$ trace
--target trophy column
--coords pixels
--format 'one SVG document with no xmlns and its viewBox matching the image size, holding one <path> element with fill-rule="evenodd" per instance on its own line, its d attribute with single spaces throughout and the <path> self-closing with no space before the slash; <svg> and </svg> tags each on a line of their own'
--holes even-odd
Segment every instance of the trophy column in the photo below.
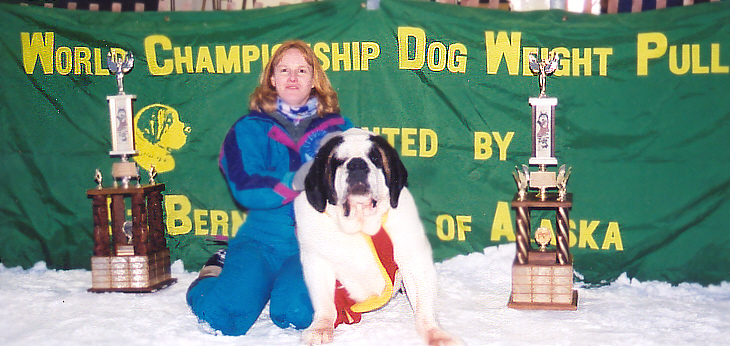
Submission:
<svg viewBox="0 0 730 346">
<path fill-rule="evenodd" d="M 555 108 L 558 102 L 557 98 L 547 97 L 545 93 L 547 77 L 558 69 L 560 56 L 552 55 L 545 61 L 538 61 L 534 55 L 529 55 L 530 68 L 534 74 L 539 75 L 540 96 L 528 99 L 532 109 L 532 156 L 529 160 L 529 166 L 524 164 L 513 173 L 518 188 L 511 205 L 516 211 L 516 254 L 512 269 L 512 291 L 507 307 L 521 309 L 576 310 L 578 294 L 573 288 L 573 268 L 568 239 L 569 211 L 572 207 L 573 195 L 567 192 L 567 182 L 571 169 L 562 165 L 557 171 L 551 171 L 547 168 L 558 165 L 558 161 L 555 157 Z M 532 210 L 552 210 L 556 212 L 557 235 L 554 249 L 549 247 L 553 239 L 549 229 L 540 227 L 535 230 L 534 237 L 538 247 L 534 248 L 531 241 L 530 215 Z M 538 166 L 536 171 L 531 171 L 530 166 Z"/>
<path fill-rule="evenodd" d="M 129 157 L 137 154 L 134 143 L 134 132 L 132 102 L 136 96 L 124 93 L 122 81 L 125 73 L 129 72 L 133 65 L 132 53 L 125 54 L 122 58 L 110 52 L 107 58 L 108 67 L 117 77 L 118 94 L 107 97 L 110 114 L 112 145 L 110 156 L 119 156 L 122 160 L 112 165 L 113 187 L 102 187 L 102 174 L 97 168 L 96 175 L 97 188 L 87 190 L 87 197 L 92 199 L 94 248 L 91 260 L 92 284 L 91 292 L 152 292 L 176 283 L 177 279 L 171 277 L 170 253 L 166 246 L 162 202 L 165 185 L 155 183 L 154 178 L 156 174 L 154 167 L 150 170 L 150 185 L 143 186 L 140 182 L 139 170 L 135 163 L 128 160 Z M 135 186 L 129 185 L 132 180 L 136 180 Z"/>
</svg>

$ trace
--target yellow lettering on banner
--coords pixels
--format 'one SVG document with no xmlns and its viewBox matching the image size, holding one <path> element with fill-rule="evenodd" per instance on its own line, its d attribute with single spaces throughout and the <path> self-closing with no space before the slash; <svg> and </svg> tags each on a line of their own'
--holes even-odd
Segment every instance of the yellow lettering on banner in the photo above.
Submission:
<svg viewBox="0 0 730 346">
<path fill-rule="evenodd" d="M 467 49 L 465 45 L 461 43 L 454 43 L 447 46 L 442 42 L 438 41 L 434 41 L 426 46 L 426 34 L 423 29 L 411 27 L 398 27 L 398 55 L 399 69 L 406 70 L 419 70 L 426 64 L 429 70 L 439 72 L 448 68 L 448 71 L 454 73 L 466 73 Z M 413 59 L 410 54 L 413 50 Z"/>
<path fill-rule="evenodd" d="M 207 210 L 194 209 L 193 213 L 195 229 L 194 233 L 196 236 L 203 235 L 209 235 L 209 230 L 204 228 L 208 224 L 207 220 L 203 220 L 203 216 L 207 216 L 208 214 Z"/>
<path fill-rule="evenodd" d="M 581 248 L 585 248 L 587 246 L 592 249 L 598 249 L 598 245 L 593 237 L 593 233 L 596 229 L 600 222 L 601 221 L 591 221 L 590 224 L 585 220 L 580 220 L 579 238 L 579 242 L 578 246 Z"/>
<path fill-rule="evenodd" d="M 492 142 L 491 134 L 484 132 L 474 132 L 474 160 L 484 160 L 489 159 L 492 155 L 492 150 L 491 146 Z"/>
<path fill-rule="evenodd" d="M 608 56 L 613 54 L 613 48 L 601 47 L 597 47 L 593 49 L 593 53 L 599 57 L 599 76 L 607 76 Z"/>
<path fill-rule="evenodd" d="M 168 75 L 174 72 L 178 74 L 187 73 L 212 73 L 223 74 L 252 72 L 251 63 L 260 61 L 262 67 L 266 66 L 271 56 L 282 44 L 275 44 L 270 48 L 269 44 L 255 45 L 238 45 L 228 46 L 216 45 L 213 50 L 207 46 L 194 47 L 190 46 L 173 46 L 171 41 L 168 37 L 160 35 L 150 35 L 144 39 L 144 46 L 149 70 L 152 75 Z M 365 71 L 369 70 L 370 62 L 380 56 L 380 46 L 375 42 L 354 42 L 332 43 L 317 42 L 313 44 L 313 49 L 324 70 Z M 159 58 L 161 53 L 170 54 L 173 58 L 163 59 Z M 42 40 L 35 40 L 33 44 L 37 46 L 43 43 Z M 32 47 L 30 37 L 28 47 Z"/>
<path fill-rule="evenodd" d="M 74 74 L 79 75 L 82 73 L 83 69 L 87 75 L 91 75 L 93 72 L 91 61 L 92 56 L 91 51 L 88 47 L 75 47 L 73 60 L 74 62 Z"/>
<path fill-rule="evenodd" d="M 602 250 L 606 250 L 610 249 L 611 245 L 614 245 L 617 251 L 623 251 L 623 247 L 621 235 L 618 222 L 609 222 L 606 233 L 603 243 L 601 247 Z"/>
<path fill-rule="evenodd" d="M 601 222 L 597 221 L 579 220 L 580 227 L 578 231 L 575 220 L 569 220 L 567 233 L 568 239 L 568 245 L 571 249 L 577 245 L 581 248 L 588 248 L 594 250 L 610 250 L 612 246 L 617 251 L 624 251 L 620 230 L 619 222 L 609 222 L 606 231 L 602 246 L 599 248 L 594 238 L 594 234 Z M 468 232 L 472 232 L 472 215 L 459 215 L 441 214 L 436 217 L 435 224 L 437 237 L 442 241 L 466 241 Z M 504 240 L 511 242 L 517 241 L 511 216 L 510 203 L 498 200 L 491 228 L 490 242 L 500 242 Z M 539 219 L 539 227 L 546 227 L 551 233 L 551 246 L 555 247 L 557 241 L 555 223 L 555 219 L 543 219 Z M 530 230 L 530 237 L 534 236 L 535 226 Z"/>
<path fill-rule="evenodd" d="M 381 134 L 385 136 L 390 145 L 394 147 L 396 146 L 395 141 L 395 136 L 400 134 L 400 129 L 396 128 L 382 128 L 381 130 Z"/>
<path fill-rule="evenodd" d="M 641 33 L 637 35 L 637 75 L 642 76 L 648 75 L 648 61 L 652 59 L 656 59 L 664 55 L 667 49 L 667 37 L 660 33 Z"/>
<path fill-rule="evenodd" d="M 399 69 L 406 69 L 415 70 L 420 69 L 423 67 L 425 60 L 425 48 L 426 38 L 425 31 L 421 29 L 412 27 L 398 27 L 398 55 Z M 409 53 L 411 45 L 410 40 L 412 37 L 414 41 L 414 54 L 413 59 L 409 58 Z"/>
<path fill-rule="evenodd" d="M 211 56 L 209 47 L 205 46 L 201 46 L 198 50 L 198 56 L 197 56 L 195 72 L 197 73 L 201 73 L 205 71 L 209 73 L 215 73 L 215 69 L 213 64 L 213 60 Z"/>
<path fill-rule="evenodd" d="M 385 128 L 373 127 L 371 130 L 366 127 L 362 127 L 362 129 L 384 136 L 390 145 L 397 149 L 396 139 L 400 134 L 400 156 L 407 156 L 432 157 L 436 155 L 438 151 L 438 137 L 435 131 L 428 129 L 404 128 Z M 415 149 L 416 145 L 415 138 L 418 138 L 418 150 Z"/>
<path fill-rule="evenodd" d="M 210 235 L 218 235 L 229 236 L 228 228 L 228 222 L 229 218 L 227 213 L 221 210 L 210 210 Z"/>
<path fill-rule="evenodd" d="M 491 134 L 484 132 L 474 132 L 474 160 L 486 160 L 492 157 L 493 153 L 492 146 L 492 137 L 497 144 L 499 152 L 499 160 L 504 162 L 507 158 L 507 151 L 512 139 L 514 135 L 514 132 L 507 132 L 504 139 L 499 132 L 492 132 Z"/>
<path fill-rule="evenodd" d="M 466 68 L 467 56 L 468 52 L 466 46 L 461 43 L 455 43 L 450 45 L 448 51 L 448 55 L 447 66 L 449 71 L 453 73 L 466 73 Z M 456 55 L 461 52 L 465 55 Z"/>
<path fill-rule="evenodd" d="M 597 66 L 598 64 L 598 75 L 603 76 L 607 76 L 608 64 L 608 56 L 613 55 L 613 48 L 605 47 L 583 48 L 574 48 L 570 49 L 563 47 L 557 47 L 551 50 L 548 48 L 526 47 L 522 47 L 522 75 L 529 76 L 533 75 L 529 67 L 529 61 L 526 57 L 532 54 L 539 55 L 539 57 L 545 57 L 549 54 L 559 54 L 561 57 L 558 70 L 554 74 L 557 76 L 592 76 L 594 67 L 594 57 L 598 57 Z"/>
<path fill-rule="evenodd" d="M 365 71 L 369 70 L 370 62 L 380 56 L 380 46 L 375 42 L 353 42 L 335 43 L 327 44 L 322 42 L 314 43 L 313 50 L 320 61 L 324 70 L 341 71 L 339 70 L 350 71 Z M 329 57 L 327 53 L 331 53 Z"/>
<path fill-rule="evenodd" d="M 588 76 L 592 75 L 592 57 L 591 48 L 583 48 L 583 55 L 580 54 L 580 49 L 576 48 L 572 48 L 572 75 L 581 75 L 580 72 L 582 66 L 584 73 L 583 75 Z"/>
<path fill-rule="evenodd" d="M 576 230 L 576 224 L 573 219 L 569 220 L 569 247 L 573 247 L 577 244 L 578 240 L 578 238 L 572 230 Z"/>
<path fill-rule="evenodd" d="M 266 66 L 268 63 L 270 57 L 269 52 L 269 45 L 267 44 L 262 44 L 261 51 L 260 49 L 260 54 L 262 61 L 262 66 Z M 275 46 L 271 51 L 272 54 L 280 45 L 279 43 L 279 45 L 275 45 Z M 244 54 L 242 55 L 246 56 L 246 47 L 248 46 L 244 46 L 243 51 L 244 49 Z M 245 66 L 246 63 L 244 60 L 244 65 Z M 245 71 L 245 67 L 244 68 L 244 72 Z M 250 73 L 250 68 L 249 71 Z"/>
<path fill-rule="evenodd" d="M 330 48 L 327 44 L 320 42 L 314 45 L 313 49 L 320 62 L 324 71 L 328 70 L 330 67 L 330 61 L 326 53 L 330 52 Z"/>
<path fill-rule="evenodd" d="M 443 43 L 439 42 L 435 42 L 429 45 L 428 50 L 427 56 L 428 68 L 432 71 L 441 71 L 446 68 L 447 54 L 447 48 Z"/>
<path fill-rule="evenodd" d="M 419 155 L 421 157 L 431 157 L 435 156 L 438 150 L 438 138 L 436 132 L 430 129 L 420 129 L 419 132 L 420 136 L 419 137 L 420 150 Z"/>
<path fill-rule="evenodd" d="M 691 44 L 692 52 L 692 74 L 706 74 L 710 72 L 709 66 L 702 66 L 700 59 L 700 45 L 696 44 Z"/>
<path fill-rule="evenodd" d="M 469 215 L 457 215 L 456 218 L 457 229 L 458 241 L 466 241 L 466 232 L 471 232 L 471 226 L 469 225 L 472 221 L 472 217 Z"/>
<path fill-rule="evenodd" d="M 256 46 L 250 45 L 242 45 L 242 53 L 243 73 L 251 73 L 251 62 L 255 61 L 259 59 L 261 55 L 261 51 Z M 268 55 L 266 59 L 268 62 Z"/>
<path fill-rule="evenodd" d="M 67 75 L 71 72 L 72 68 L 72 53 L 70 47 L 60 47 L 56 50 L 55 63 L 57 72 L 62 75 Z"/>
<path fill-rule="evenodd" d="M 174 66 L 173 59 L 164 59 L 160 66 L 157 56 L 156 46 L 160 45 L 162 50 L 172 50 L 172 43 L 168 37 L 161 35 L 150 35 L 145 38 L 144 43 L 146 58 L 149 70 L 151 75 L 168 75 L 172 73 Z"/>
<path fill-rule="evenodd" d="M 361 64 L 361 70 L 365 71 L 369 71 L 369 61 L 379 57 L 380 53 L 380 47 L 377 43 L 373 42 L 362 42 L 361 47 L 362 45 Z"/>
<path fill-rule="evenodd" d="M 216 54 L 216 67 L 217 73 L 241 73 L 241 67 L 240 46 L 231 46 L 228 52 L 226 52 L 226 46 L 215 46 Z"/>
<path fill-rule="evenodd" d="M 676 75 L 682 75 L 687 73 L 690 69 L 690 45 L 684 44 L 682 46 L 681 63 L 682 61 L 681 67 L 677 61 L 677 46 L 670 46 L 669 64 L 669 68 L 672 73 Z"/>
<path fill-rule="evenodd" d="M 507 149 L 514 135 L 514 132 L 507 132 L 505 138 L 504 136 L 504 140 L 498 132 L 491 132 L 498 146 L 499 150 L 499 160 L 504 162 L 507 158 Z"/>
<path fill-rule="evenodd" d="M 512 32 L 508 39 L 507 32 L 499 31 L 495 37 L 494 31 L 485 31 L 486 56 L 486 66 L 487 74 L 497 74 L 501 62 L 504 57 L 509 75 L 517 75 L 519 72 L 520 49 L 521 43 L 521 32 Z"/>
<path fill-rule="evenodd" d="M 230 211 L 230 217 L 225 211 L 219 210 L 209 210 L 197 209 L 193 210 L 190 200 L 185 195 L 165 195 L 165 202 L 166 224 L 169 235 L 176 235 L 189 234 L 193 229 L 196 236 L 209 235 L 221 235 L 234 237 L 236 233 L 241 225 L 245 222 L 246 214 L 236 210 Z"/>
<path fill-rule="evenodd" d="M 447 214 L 441 214 L 436 219 L 436 231 L 438 238 L 442 241 L 451 241 L 456 237 L 460 241 L 466 241 L 466 232 L 471 232 L 471 226 L 468 224 L 472 222 L 472 217 L 468 215 L 457 215 L 455 218 Z"/>
<path fill-rule="evenodd" d="M 507 241 L 515 241 L 516 239 L 513 228 L 509 204 L 507 202 L 499 201 L 496 208 L 491 230 L 491 234 L 490 239 L 492 242 L 496 242 L 500 241 L 502 237 L 505 237 Z"/>
<path fill-rule="evenodd" d="M 44 32 L 46 33 L 34 32 L 31 37 L 30 33 L 22 32 L 20 34 L 24 69 L 26 74 L 33 74 L 37 61 L 40 59 L 42 69 L 44 74 L 53 74 L 53 63 L 55 40 L 54 32 Z"/>
<path fill-rule="evenodd" d="M 594 233 L 601 222 L 597 221 L 579 220 L 580 228 L 576 237 L 576 224 L 575 220 L 569 220 L 568 228 L 568 246 L 572 248 L 577 245 L 581 248 L 589 248 L 593 250 L 610 250 L 612 246 L 618 251 L 624 251 L 621 235 L 618 222 L 609 222 L 606 231 L 602 246 L 599 248 L 594 238 Z M 437 216 L 435 223 L 437 236 L 442 241 L 451 241 L 455 239 L 466 241 L 466 233 L 472 231 L 472 215 L 456 215 L 442 214 Z M 516 237 L 511 216 L 510 203 L 498 200 L 492 224 L 490 238 L 490 242 L 499 242 L 504 240 L 514 242 Z M 556 246 L 556 233 L 554 225 L 555 219 L 540 219 L 540 227 L 545 227 L 551 232 L 551 246 Z M 530 237 L 534 236 L 534 226 L 530 231 Z"/>
<path fill-rule="evenodd" d="M 558 70 L 553 74 L 556 76 L 570 76 L 571 68 L 570 70 L 571 62 L 571 51 L 564 47 L 558 47 L 551 50 L 555 54 L 559 54 L 561 57 Z M 541 50 L 541 56 L 548 57 L 549 51 L 546 47 Z"/>
<path fill-rule="evenodd" d="M 94 48 L 94 75 L 101 76 L 105 76 L 110 74 L 110 71 L 102 66 L 102 56 L 101 49 L 99 48 Z"/>
<path fill-rule="evenodd" d="M 597 250 L 599 249 L 593 235 L 601 221 L 591 221 L 590 223 L 586 220 L 579 220 L 580 225 L 579 236 L 578 238 L 573 231 L 576 227 L 575 221 L 569 220 L 569 246 L 573 247 L 579 242 L 578 246 L 581 248 L 589 247 L 590 249 Z M 618 222 L 609 222 L 607 227 L 605 236 L 600 250 L 609 250 L 613 245 L 617 251 L 624 251 L 619 224 Z M 553 224 L 550 219 L 541 219 L 540 226 L 549 229 L 553 238 L 551 239 L 556 239 Z"/>
<path fill-rule="evenodd" d="M 414 128 L 403 128 L 401 134 L 401 155 L 406 156 L 417 156 L 417 151 L 410 147 L 415 144 L 415 140 L 412 137 L 417 134 L 418 130 Z"/>
<path fill-rule="evenodd" d="M 175 70 L 177 74 L 186 73 L 193 73 L 194 69 L 192 47 L 188 46 L 182 48 L 186 49 L 184 54 L 182 54 L 180 47 L 175 47 L 173 51 L 174 51 Z M 183 71 L 183 65 L 185 65 L 185 71 Z"/>
<path fill-rule="evenodd" d="M 667 50 L 667 37 L 660 33 L 656 32 L 647 33 L 639 34 L 636 39 L 636 76 L 645 76 L 649 74 L 649 59 L 656 59 L 662 56 Z"/>
<path fill-rule="evenodd" d="M 144 38 L 145 59 L 150 74 L 154 76 L 189 73 L 215 73 L 219 74 L 242 73 L 251 73 L 251 63 L 260 60 L 263 67 L 267 64 L 271 54 L 282 45 L 277 43 L 270 50 L 268 44 L 263 44 L 259 47 L 254 45 L 235 45 L 229 46 L 217 45 L 213 48 L 206 46 L 174 46 L 169 37 L 162 35 L 151 35 Z M 83 74 L 104 76 L 111 74 L 103 65 L 106 56 L 100 48 L 78 47 L 55 47 L 55 32 L 20 32 L 20 38 L 23 64 L 26 74 L 33 74 L 39 61 L 45 75 L 57 72 L 62 75 L 74 74 L 79 75 Z M 325 69 L 331 68 L 335 71 L 368 71 L 371 62 L 380 56 L 380 46 L 375 42 L 358 42 L 328 43 L 319 42 L 314 45 L 315 53 Z M 463 72 L 465 68 L 466 56 L 459 53 L 467 51 L 464 45 L 453 44 L 440 54 L 446 54 L 444 61 L 451 72 Z M 122 49 L 111 47 L 112 51 L 116 49 L 126 55 Z"/>
<path fill-rule="evenodd" d="M 190 232 L 192 228 L 192 221 L 188 215 L 192 208 L 190 201 L 186 196 L 180 195 L 167 195 L 165 198 L 165 209 L 168 234 L 173 235 L 171 236 L 186 234 Z"/>
<path fill-rule="evenodd" d="M 730 66 L 725 65 L 721 65 L 720 60 L 720 54 L 721 46 L 717 43 L 712 43 L 711 46 L 711 69 L 712 73 L 730 73 Z"/>
<path fill-rule="evenodd" d="M 637 35 L 637 75 L 642 76 L 648 75 L 648 70 L 649 60 L 662 58 L 669 50 L 669 71 L 678 76 L 690 72 L 693 74 L 725 74 L 730 72 L 730 67 L 722 65 L 720 55 L 721 47 L 719 43 L 710 43 L 710 52 L 709 66 L 706 57 L 703 65 L 702 52 L 707 52 L 706 48 L 699 44 L 681 44 L 681 66 L 679 62 L 677 46 L 668 44 L 668 38 L 662 33 L 652 32 L 654 33 L 641 33 Z"/>
<path fill-rule="evenodd" d="M 360 46 L 359 48 L 360 43 L 358 42 L 352 42 L 352 60 L 353 70 L 357 71 L 361 70 L 361 59 L 360 54 L 361 56 Z"/>
<path fill-rule="evenodd" d="M 454 218 L 450 215 L 446 214 L 442 214 L 437 217 L 435 223 L 436 227 L 436 231 L 438 238 L 442 241 L 452 241 L 455 237 L 455 223 Z M 446 223 L 446 227 L 444 227 L 444 223 Z"/>
<path fill-rule="evenodd" d="M 341 62 L 344 70 L 349 72 L 352 68 L 351 64 L 352 60 L 350 53 L 350 43 L 343 43 L 342 52 L 340 49 L 338 43 L 332 43 L 331 59 L 332 63 L 332 71 L 339 71 Z"/>
</svg>

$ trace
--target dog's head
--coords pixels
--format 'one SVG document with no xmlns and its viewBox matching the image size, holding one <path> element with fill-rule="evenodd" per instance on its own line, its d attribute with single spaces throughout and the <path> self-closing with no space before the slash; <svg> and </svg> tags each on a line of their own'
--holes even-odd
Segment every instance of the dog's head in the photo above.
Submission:
<svg viewBox="0 0 730 346">
<path fill-rule="evenodd" d="M 407 172 L 396 151 L 384 138 L 364 130 L 354 128 L 337 135 L 322 145 L 314 159 L 310 170 L 305 179 L 305 188 L 309 202 L 318 212 L 324 212 L 328 204 L 342 207 L 346 218 L 353 208 L 375 209 L 379 203 L 389 203 L 392 208 L 397 208 L 401 190 L 407 185 Z"/>
</svg>

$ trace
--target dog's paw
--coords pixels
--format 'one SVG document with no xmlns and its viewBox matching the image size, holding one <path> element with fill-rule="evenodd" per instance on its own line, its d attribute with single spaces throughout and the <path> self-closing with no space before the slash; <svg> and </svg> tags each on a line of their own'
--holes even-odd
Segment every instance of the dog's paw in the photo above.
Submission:
<svg viewBox="0 0 730 346">
<path fill-rule="evenodd" d="M 465 344 L 461 340 L 438 328 L 433 328 L 427 331 L 427 344 L 430 346 L 461 346 Z"/>
<path fill-rule="evenodd" d="M 332 326 L 328 326 L 320 327 L 322 326 L 314 327 L 314 326 L 309 328 L 303 333 L 302 340 L 304 344 L 309 345 L 318 345 L 330 343 L 333 341 L 333 337 L 334 329 Z"/>
</svg>

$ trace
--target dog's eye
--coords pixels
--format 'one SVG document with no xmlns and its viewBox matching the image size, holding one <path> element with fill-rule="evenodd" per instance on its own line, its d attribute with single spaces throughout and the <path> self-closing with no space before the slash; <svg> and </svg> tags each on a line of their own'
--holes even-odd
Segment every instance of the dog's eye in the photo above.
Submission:
<svg viewBox="0 0 730 346">
<path fill-rule="evenodd" d="M 336 158 L 332 158 L 329 163 L 331 171 L 333 172 L 339 167 L 344 164 L 344 160 L 338 159 Z"/>
<path fill-rule="evenodd" d="M 381 156 L 379 151 L 377 150 L 371 150 L 368 155 L 368 157 L 373 164 L 377 167 L 382 168 L 383 163 L 382 162 L 382 156 Z"/>
</svg>

